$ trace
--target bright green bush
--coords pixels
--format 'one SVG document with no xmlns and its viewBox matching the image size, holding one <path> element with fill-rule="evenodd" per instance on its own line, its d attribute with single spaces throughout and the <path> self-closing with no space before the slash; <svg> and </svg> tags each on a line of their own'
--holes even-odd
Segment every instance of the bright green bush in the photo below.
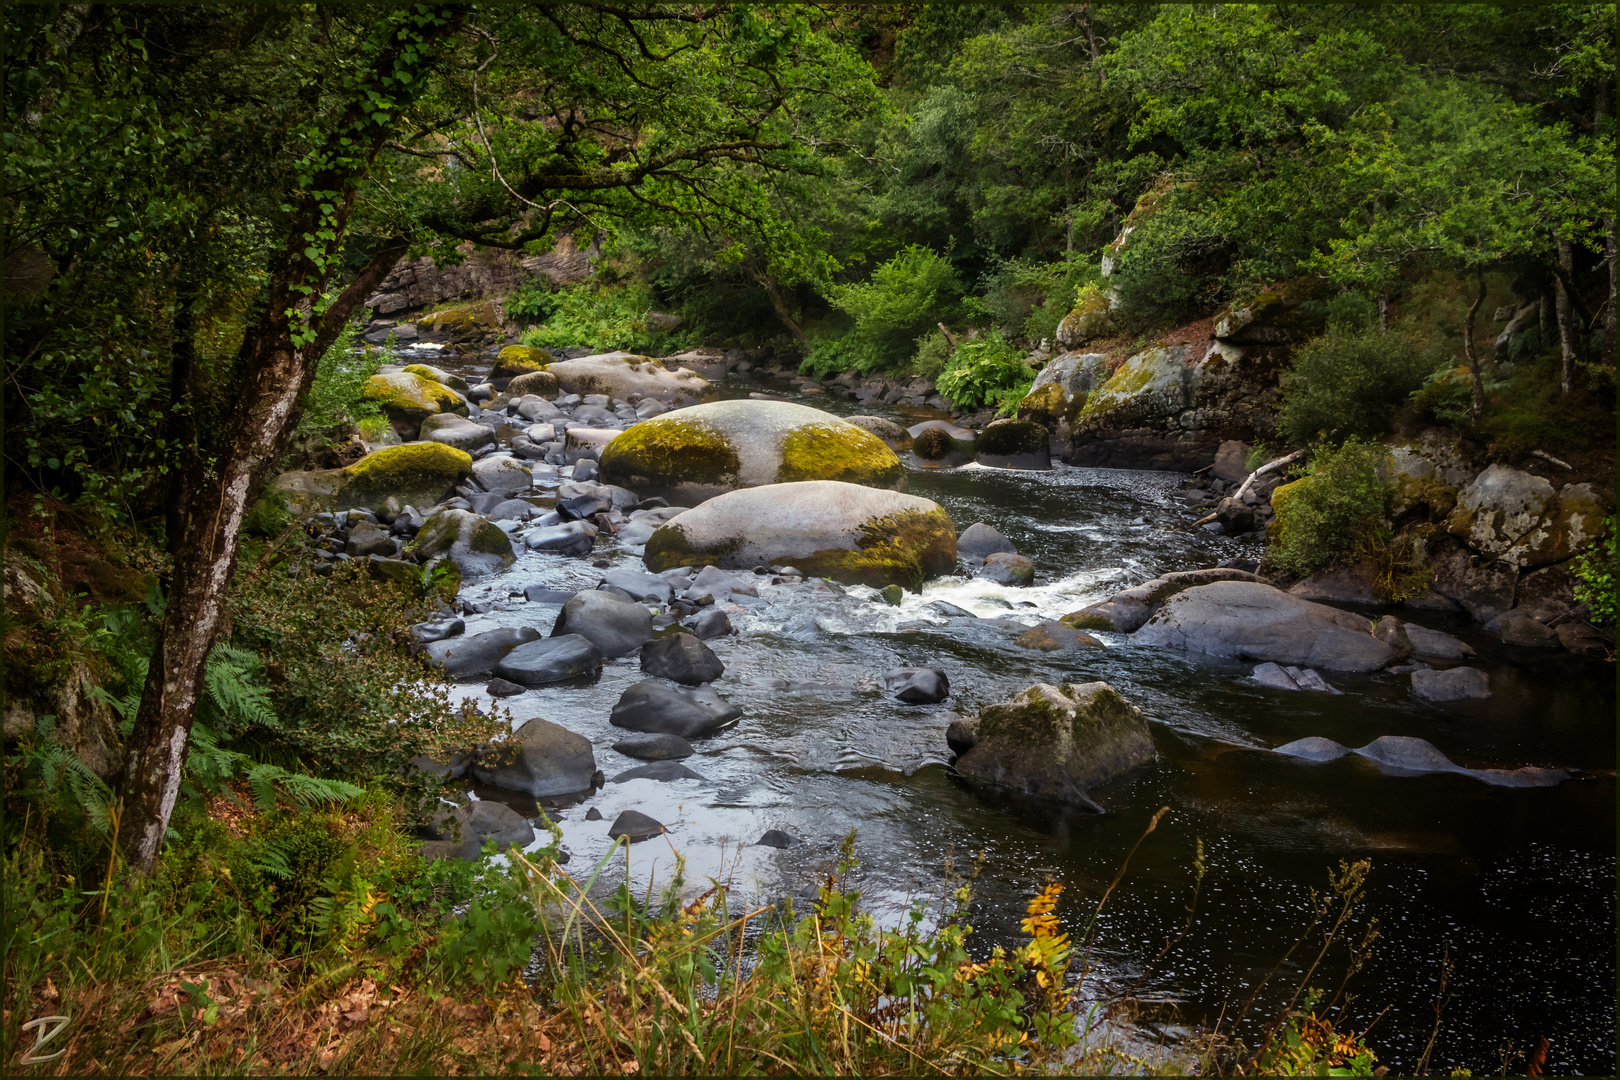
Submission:
<svg viewBox="0 0 1620 1080">
<path fill-rule="evenodd" d="M 1617 587 L 1617 580 L 1620 576 L 1620 514 L 1612 514 L 1606 521 L 1607 535 L 1585 553 L 1573 560 L 1571 564 L 1575 578 L 1574 590 L 1576 601 L 1589 605 L 1591 622 L 1613 626 L 1620 611 L 1620 591 Z"/>
<path fill-rule="evenodd" d="M 996 330 L 979 339 L 961 342 L 936 381 L 937 391 L 957 408 L 975 408 L 995 404 L 1007 411 L 1026 395 L 1036 375 L 1021 352 Z"/>
<path fill-rule="evenodd" d="M 314 379 L 306 399 L 299 429 L 305 432 L 315 432 L 350 423 L 357 423 L 381 416 L 380 404 L 364 399 L 362 391 L 367 380 L 384 364 L 394 362 L 391 344 L 380 352 L 363 352 L 356 349 L 357 326 L 346 325 L 319 361 Z"/>
<path fill-rule="evenodd" d="M 1389 488 L 1378 472 L 1385 453 L 1382 447 L 1353 438 L 1336 448 L 1324 446 L 1314 452 L 1305 477 L 1276 489 L 1271 500 L 1276 517 L 1270 531 L 1265 562 L 1280 570 L 1301 577 L 1387 545 L 1386 508 Z"/>
<path fill-rule="evenodd" d="M 1278 429 L 1291 445 L 1305 446 L 1319 439 L 1376 438 L 1388 432 L 1398 412 L 1435 368 L 1438 359 L 1410 335 L 1393 331 L 1384 334 L 1375 328 L 1349 329 L 1334 328 L 1296 350 L 1292 369 L 1282 376 Z"/>
<path fill-rule="evenodd" d="M 894 370 L 911 357 L 916 340 L 938 322 L 951 319 L 964 288 L 950 260 L 928 248 L 914 244 L 876 268 L 868 282 L 833 288 L 829 300 L 853 320 L 852 342 L 838 347 L 870 369 L 877 367 Z M 825 355 L 831 348 L 830 342 L 821 345 Z"/>
<path fill-rule="evenodd" d="M 597 351 L 623 350 L 635 353 L 664 355 L 687 347 L 687 335 L 679 331 L 663 332 L 649 328 L 647 316 L 659 308 L 651 288 L 644 285 L 600 288 L 589 284 L 583 284 L 551 293 L 534 292 L 531 296 L 536 307 L 544 311 L 544 324 L 524 333 L 520 340 L 525 345 L 544 348 L 585 347 Z"/>
</svg>

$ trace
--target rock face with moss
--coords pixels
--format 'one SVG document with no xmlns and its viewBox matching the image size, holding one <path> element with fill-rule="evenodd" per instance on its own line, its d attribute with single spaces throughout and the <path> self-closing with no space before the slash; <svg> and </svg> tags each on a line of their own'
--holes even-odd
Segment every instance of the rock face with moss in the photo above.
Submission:
<svg viewBox="0 0 1620 1080">
<path fill-rule="evenodd" d="M 1557 489 L 1545 478 L 1500 464 L 1492 464 L 1459 492 L 1456 506 L 1447 521 L 1447 530 L 1479 553 L 1516 567 L 1536 568 L 1565 560 L 1600 535 L 1603 528 L 1603 511 L 1590 484 L 1566 484 Z"/>
<path fill-rule="evenodd" d="M 909 450 L 914 442 L 907 430 L 891 420 L 875 416 L 863 415 L 856 415 L 842 418 L 847 422 L 868 431 L 880 439 L 898 454 Z"/>
<path fill-rule="evenodd" d="M 411 549 L 423 560 L 436 556 L 444 556 L 456 565 L 464 578 L 475 578 L 500 572 L 515 562 L 515 554 L 510 539 L 504 531 L 484 517 L 464 510 L 446 510 L 428 519 L 417 535 Z"/>
<path fill-rule="evenodd" d="M 1004 418 L 992 422 L 981 431 L 975 445 L 975 460 L 981 465 L 997 468 L 1029 470 L 1051 470 L 1050 433 L 1046 427 L 1032 420 Z"/>
<path fill-rule="evenodd" d="M 397 497 L 401 504 L 428 507 L 442 500 L 455 486 L 471 473 L 472 458 L 467 452 L 436 442 L 422 442 L 382 448 L 340 471 L 340 478 L 336 486 L 336 502 L 345 508 L 361 507 L 377 511 L 390 496 Z"/>
<path fill-rule="evenodd" d="M 1151 762 L 1155 751 L 1145 716 L 1104 681 L 1059 687 L 1040 682 L 1008 701 L 985 707 L 969 724 L 953 725 L 952 744 L 967 747 L 956 760 L 956 770 L 971 781 L 1024 794 L 1098 808 L 1089 791 Z"/>
<path fill-rule="evenodd" d="M 517 400 L 526 395 L 535 395 L 549 400 L 557 397 L 560 389 L 556 376 L 547 371 L 534 371 L 518 375 L 512 378 L 503 394 L 505 401 Z"/>
<path fill-rule="evenodd" d="M 549 368 L 564 392 L 585 395 L 604 394 L 614 399 L 628 400 L 634 395 L 679 406 L 700 402 L 712 392 L 708 381 L 692 371 L 682 368 L 671 371 L 657 359 L 620 351 L 552 363 Z"/>
<path fill-rule="evenodd" d="M 727 569 L 747 569 L 759 565 L 790 564 L 809 575 L 878 587 L 896 584 L 916 590 L 924 580 L 953 572 L 956 562 L 956 531 L 946 511 L 931 501 L 887 490 L 833 481 L 807 481 L 738 490 L 719 496 L 681 514 L 654 532 L 646 546 L 644 560 L 654 573 L 682 566 L 717 566 Z"/>
<path fill-rule="evenodd" d="M 426 340 L 488 343 L 493 341 L 501 326 L 501 318 L 493 302 L 487 300 L 441 310 L 422 317 L 416 323 L 417 331 Z"/>
<path fill-rule="evenodd" d="M 600 456 L 602 481 L 665 498 L 678 505 L 689 505 L 735 489 L 806 480 L 831 480 L 870 486 L 895 487 L 905 475 L 898 457 L 881 439 L 864 429 L 819 410 L 787 402 L 755 400 L 730 400 L 678 409 L 636 424 L 610 441 Z"/>
<path fill-rule="evenodd" d="M 469 412 L 467 402 L 457 393 L 441 383 L 414 373 L 401 371 L 374 375 L 368 379 L 363 388 L 363 398 L 381 405 L 391 424 L 403 440 L 415 439 L 421 424 L 428 416 L 443 413 L 454 413 L 464 416 Z"/>
<path fill-rule="evenodd" d="M 1107 355 L 1103 353 L 1067 352 L 1051 358 L 1038 374 L 1030 390 L 1018 405 L 1018 416 L 1044 425 L 1053 433 L 1055 444 L 1060 448 L 1067 446 L 1072 426 L 1093 390 L 1108 380 Z"/>
<path fill-rule="evenodd" d="M 1372 672 L 1394 662 L 1395 650 L 1373 635 L 1373 624 L 1365 617 L 1300 598 L 1260 582 L 1227 581 L 1191 587 L 1169 598 L 1133 636 L 1140 643 L 1241 660 L 1287 664 L 1345 672 Z"/>
<path fill-rule="evenodd" d="M 510 379 L 523 375 L 547 371 L 553 360 L 551 354 L 545 349 L 520 345 L 511 345 L 501 349 L 490 375 L 491 380 Z"/>
</svg>

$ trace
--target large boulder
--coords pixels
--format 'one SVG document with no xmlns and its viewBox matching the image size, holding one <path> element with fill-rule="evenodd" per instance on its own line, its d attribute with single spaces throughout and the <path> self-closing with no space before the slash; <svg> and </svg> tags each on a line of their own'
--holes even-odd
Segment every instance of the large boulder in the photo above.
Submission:
<svg viewBox="0 0 1620 1080">
<path fill-rule="evenodd" d="M 953 572 L 956 562 L 955 528 L 945 510 L 931 501 L 886 490 L 833 481 L 810 481 L 728 492 L 683 513 L 654 532 L 646 544 L 644 561 L 656 573 L 680 566 L 716 565 L 727 569 L 748 569 L 758 565 L 792 565 L 807 574 L 880 588 L 892 583 L 918 590 L 923 580 Z"/>
<path fill-rule="evenodd" d="M 1067 625 L 1082 630 L 1108 630 L 1123 633 L 1131 633 L 1139 629 L 1172 597 L 1191 588 L 1223 581 L 1254 582 L 1258 580 L 1253 573 L 1232 568 L 1213 568 L 1201 570 L 1174 572 L 1153 579 L 1115 594 L 1107 600 L 1064 616 L 1061 621 Z"/>
<path fill-rule="evenodd" d="M 604 658 L 601 648 L 580 634 L 566 634 L 528 642 L 513 649 L 495 666 L 494 674 L 520 686 L 539 686 L 595 675 L 601 670 Z"/>
<path fill-rule="evenodd" d="M 640 732 L 677 735 L 686 740 L 708 736 L 735 724 L 741 717 L 741 710 L 722 699 L 715 691 L 707 687 L 690 689 L 673 687 L 654 679 L 645 679 L 628 687 L 611 711 L 610 722 L 614 726 Z"/>
<path fill-rule="evenodd" d="M 506 804 L 491 800 L 481 800 L 432 814 L 424 829 L 432 840 L 453 842 L 462 848 L 455 853 L 464 858 L 474 859 L 485 838 L 492 838 L 502 850 L 513 843 L 523 848 L 534 840 L 534 831 L 529 821 Z"/>
<path fill-rule="evenodd" d="M 426 378 L 452 389 L 465 398 L 470 392 L 470 385 L 461 377 L 434 366 L 419 363 L 407 365 L 401 369 L 405 372 Z"/>
<path fill-rule="evenodd" d="M 958 732 L 957 744 L 972 743 L 958 758 L 955 767 L 964 777 L 1031 795 L 1096 807 L 1088 791 L 1152 761 L 1155 748 L 1143 712 L 1123 700 L 1106 682 L 1097 682 L 1059 687 L 1038 683 L 1010 700 L 981 709 L 966 738 Z"/>
<path fill-rule="evenodd" d="M 999 553 L 1017 554 L 1016 546 L 993 526 L 981 521 L 972 524 L 957 537 L 957 550 L 959 560 L 972 567 L 980 566 L 988 555 Z"/>
<path fill-rule="evenodd" d="M 527 721 L 515 731 L 512 739 L 481 755 L 471 769 L 480 782 L 506 790 L 520 792 L 539 798 L 571 794 L 589 790 L 597 768 L 590 740 L 538 716 Z"/>
<path fill-rule="evenodd" d="M 907 429 L 913 440 L 908 464 L 923 469 L 946 469 L 960 467 L 974 460 L 977 437 L 975 432 L 943 421 L 926 421 Z"/>
<path fill-rule="evenodd" d="M 1411 672 L 1411 683 L 1414 694 L 1429 701 L 1447 701 L 1490 698 L 1491 694 L 1487 672 L 1463 666 L 1444 670 L 1419 670 Z"/>
<path fill-rule="evenodd" d="M 688 633 L 674 633 L 656 639 L 641 647 L 641 669 L 648 674 L 686 685 L 701 685 L 718 679 L 724 673 L 724 666 L 717 656 L 699 639 Z"/>
<path fill-rule="evenodd" d="M 1029 391 L 1019 404 L 1018 416 L 1036 421 L 1053 431 L 1062 443 L 1093 390 L 1108 380 L 1107 353 L 1066 352 L 1050 359 L 1038 374 Z"/>
<path fill-rule="evenodd" d="M 487 457 L 475 462 L 471 469 L 473 478 L 485 492 L 506 495 L 526 494 L 532 489 L 533 483 L 531 468 L 517 457 L 500 455 Z"/>
<path fill-rule="evenodd" d="M 1337 671 L 1360 672 L 1381 669 L 1395 660 L 1395 649 L 1372 635 L 1373 624 L 1364 617 L 1303 599 L 1258 582 L 1229 581 L 1192 587 L 1168 599 L 1133 637 L 1141 643 L 1242 660 L 1265 661 Z"/>
<path fill-rule="evenodd" d="M 1501 464 L 1493 464 L 1462 488 L 1447 523 L 1448 530 L 1475 551 L 1513 567 L 1535 568 L 1563 561 L 1602 534 L 1604 514 L 1590 484 L 1567 484 L 1556 490 L 1545 478 Z"/>
<path fill-rule="evenodd" d="M 482 424 L 476 423 L 456 413 L 442 413 L 427 417 L 421 423 L 419 437 L 423 440 L 440 443 L 465 451 L 470 454 L 486 446 L 493 446 L 497 440 L 494 431 Z"/>
<path fill-rule="evenodd" d="M 421 338 L 438 341 L 470 341 L 491 340 L 501 327 L 501 320 L 493 301 L 483 300 L 437 311 L 417 318 L 416 328 Z"/>
<path fill-rule="evenodd" d="M 697 403 L 711 392 L 710 382 L 688 369 L 670 370 L 656 359 L 620 351 L 552 363 L 548 371 L 557 378 L 561 391 L 582 395 L 602 394 L 618 400 L 627 400 L 634 396 L 679 405 Z"/>
<path fill-rule="evenodd" d="M 605 658 L 614 658 L 634 651 L 653 638 L 651 612 L 641 604 L 620 599 L 603 590 L 587 590 L 575 594 L 562 607 L 552 631 L 554 637 L 573 634 L 582 636 L 595 644 Z"/>
<path fill-rule="evenodd" d="M 338 472 L 335 499 L 342 507 L 362 507 L 377 511 L 392 495 L 403 504 L 427 507 L 439 502 L 470 473 L 473 462 L 469 453 L 437 442 L 425 442 L 386 447 L 375 451 Z"/>
<path fill-rule="evenodd" d="M 490 674 L 505 656 L 520 645 L 541 638 L 540 631 L 533 627 L 504 627 L 476 634 L 443 639 L 427 644 L 423 651 L 429 663 L 440 668 L 449 676 L 456 679 L 480 677 Z"/>
<path fill-rule="evenodd" d="M 363 399 L 380 405 L 397 433 L 405 440 L 415 439 L 421 424 L 430 416 L 441 413 L 458 413 L 464 416 L 468 413 L 468 405 L 461 395 L 438 382 L 413 373 L 400 371 L 370 376 L 362 388 Z"/>
<path fill-rule="evenodd" d="M 1046 427 L 1030 419 L 1003 418 L 991 422 L 979 434 L 975 444 L 975 461 L 981 465 L 998 468 L 1026 470 L 1051 470 L 1050 433 Z"/>
<path fill-rule="evenodd" d="M 875 434 L 819 410 L 788 402 L 761 400 L 728 400 L 674 410 L 635 425 L 613 439 L 601 453 L 602 481 L 690 505 L 732 490 L 805 480 L 833 480 L 879 487 L 895 487 L 905 474 L 897 455 Z"/>
<path fill-rule="evenodd" d="M 428 519 L 416 536 L 411 549 L 424 561 L 435 556 L 445 556 L 456 565 L 464 578 L 474 578 L 501 572 L 515 561 L 515 553 L 510 539 L 504 530 L 479 514 L 463 510 L 445 510 Z"/>
<path fill-rule="evenodd" d="M 528 397 L 539 397 L 548 408 L 539 408 L 532 417 L 529 412 L 520 407 L 519 411 L 529 419 L 548 420 L 560 415 L 561 411 L 551 404 L 550 400 L 558 396 L 560 389 L 556 377 L 547 370 L 532 370 L 526 373 L 517 375 L 507 385 L 504 396 L 508 401 L 516 402 Z"/>
<path fill-rule="evenodd" d="M 519 345 L 508 345 L 500 351 L 490 373 L 491 380 L 512 379 L 521 376 L 546 372 L 553 361 L 551 354 L 542 348 Z M 509 385 L 507 390 L 510 395 L 514 393 Z M 524 390 L 529 393 L 537 392 L 532 390 Z M 556 385 L 554 377 L 551 384 Z"/>
<path fill-rule="evenodd" d="M 695 752 L 694 747 L 686 740 L 676 735 L 652 733 L 633 735 L 612 744 L 612 749 L 629 757 L 650 761 L 676 760 L 692 756 Z"/>
</svg>

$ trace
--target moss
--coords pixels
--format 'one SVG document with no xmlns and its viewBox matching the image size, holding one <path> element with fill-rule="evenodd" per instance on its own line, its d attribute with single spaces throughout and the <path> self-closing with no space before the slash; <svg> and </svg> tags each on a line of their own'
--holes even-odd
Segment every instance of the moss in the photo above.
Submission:
<svg viewBox="0 0 1620 1080">
<path fill-rule="evenodd" d="M 441 384 L 464 395 L 468 392 L 470 388 L 465 380 L 458 376 L 450 374 L 432 366 L 421 364 L 406 365 L 402 370 L 407 373 L 419 376 Z"/>
<path fill-rule="evenodd" d="M 480 330 L 494 330 L 500 326 L 492 301 L 483 302 L 447 309 L 422 318 L 417 323 L 419 330 L 434 331 L 460 336 L 470 335 Z"/>
<path fill-rule="evenodd" d="M 1080 414 L 1088 417 L 1097 416 L 1124 403 L 1149 386 L 1153 381 L 1158 355 L 1162 350 L 1155 349 L 1144 352 L 1128 359 L 1112 377 L 1094 394 L 1090 395 Z"/>
<path fill-rule="evenodd" d="M 520 345 L 512 345 L 501 349 L 491 373 L 491 379 L 510 378 L 530 373 L 546 371 L 553 362 L 553 356 L 544 349 Z"/>
<path fill-rule="evenodd" d="M 600 461 L 601 481 L 639 490 L 643 487 L 668 489 L 687 484 L 722 487 L 735 485 L 741 467 L 736 452 L 725 437 L 702 422 L 678 417 L 657 417 L 627 429 L 604 448 Z"/>
<path fill-rule="evenodd" d="M 425 442 L 382 448 L 343 470 L 337 498 L 343 506 L 379 507 L 390 495 L 397 496 L 401 502 L 425 507 L 437 501 L 459 480 L 471 471 L 472 457 L 465 452 L 439 443 Z"/>
<path fill-rule="evenodd" d="M 1047 652 L 1063 649 L 1065 643 L 1053 638 L 1047 630 L 1038 626 L 1025 631 L 1014 639 L 1014 644 L 1020 647 L 1034 649 Z"/>
<path fill-rule="evenodd" d="M 899 584 L 891 584 L 884 587 L 880 592 L 880 598 L 887 604 L 891 606 L 899 606 L 903 600 L 904 590 Z"/>
<path fill-rule="evenodd" d="M 975 446 L 977 453 L 1001 456 L 1008 456 L 1044 453 L 1048 451 L 1050 435 L 1047 429 L 1040 424 L 1030 420 L 1001 419 L 991 423 L 981 432 Z"/>
<path fill-rule="evenodd" d="M 913 445 L 913 453 L 925 460 L 942 460 L 957 450 L 957 444 L 948 434 L 937 428 L 930 428 L 917 435 Z"/>
<path fill-rule="evenodd" d="M 368 379 L 363 388 L 363 395 L 366 400 L 377 402 L 387 411 L 417 420 L 436 413 L 453 412 L 465 415 L 467 411 L 466 403 L 455 392 L 435 381 L 413 373 L 402 372 L 394 375 L 375 375 Z"/>
<path fill-rule="evenodd" d="M 509 537 L 500 527 L 489 521 L 483 519 L 473 529 L 468 541 L 468 547 L 472 552 L 508 557 L 513 556 L 513 546 Z"/>
<path fill-rule="evenodd" d="M 1068 404 L 1068 397 L 1062 387 L 1054 382 L 1033 389 L 1020 403 L 1018 409 L 1018 417 L 1046 424 L 1054 424 L 1065 415 Z"/>
<path fill-rule="evenodd" d="M 516 399 L 526 395 L 536 395 L 549 400 L 557 397 L 561 389 L 556 376 L 548 371 L 533 371 L 515 376 L 508 385 L 505 392 L 508 398 Z"/>
<path fill-rule="evenodd" d="M 1052 745 L 1057 757 L 1077 762 L 1094 756 L 1121 733 L 1139 729 L 1146 735 L 1146 723 L 1141 713 L 1105 684 L 1069 685 L 1058 688 L 1037 684 L 1010 701 L 986 707 L 979 712 L 977 730 L 981 745 L 994 736 L 1023 745 Z M 1076 708 L 1066 707 L 1061 699 L 1066 697 Z M 1051 693 L 1055 689 L 1061 698 Z"/>
<path fill-rule="evenodd" d="M 1071 628 L 1082 631 L 1093 630 L 1111 631 L 1115 629 L 1112 620 L 1102 615 L 1079 611 L 1062 616 L 1058 621 Z"/>
<path fill-rule="evenodd" d="M 677 523 L 671 522 L 657 529 L 649 539 L 644 549 L 644 561 L 651 572 L 658 573 L 679 567 L 720 565 L 723 559 L 737 551 L 742 546 L 742 540 L 738 539 L 702 552 L 696 551 L 687 539 L 684 528 Z"/>
<path fill-rule="evenodd" d="M 808 424 L 788 431 L 784 436 L 777 479 L 781 483 L 814 480 L 833 480 L 878 487 L 896 487 L 904 475 L 904 469 L 894 451 L 878 437 L 852 425 Z"/>
</svg>

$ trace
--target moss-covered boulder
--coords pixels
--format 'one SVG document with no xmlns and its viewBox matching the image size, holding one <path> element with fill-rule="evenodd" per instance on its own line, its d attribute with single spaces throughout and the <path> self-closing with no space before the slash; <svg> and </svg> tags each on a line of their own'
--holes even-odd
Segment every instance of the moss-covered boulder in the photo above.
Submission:
<svg viewBox="0 0 1620 1080">
<path fill-rule="evenodd" d="M 924 422 L 907 429 L 913 441 L 908 462 L 913 468 L 926 469 L 956 468 L 973 461 L 976 448 L 976 433 L 943 421 L 936 420 Z"/>
<path fill-rule="evenodd" d="M 1535 568 L 1563 561 L 1602 535 L 1604 511 L 1590 484 L 1566 484 L 1559 490 L 1542 477 L 1500 464 L 1492 464 L 1458 493 L 1457 503 L 1447 522 L 1448 530 L 1475 551 L 1511 566 Z"/>
<path fill-rule="evenodd" d="M 442 555 L 456 565 L 465 580 L 500 572 L 516 560 L 511 540 L 504 531 L 484 517 L 466 510 L 447 510 L 427 519 L 410 548 L 423 561 Z"/>
<path fill-rule="evenodd" d="M 528 395 L 535 395 L 549 400 L 554 399 L 559 395 L 560 387 L 556 376 L 548 371 L 532 371 L 514 376 L 504 391 L 505 401 L 514 401 Z"/>
<path fill-rule="evenodd" d="M 975 462 L 988 467 L 1027 470 L 1051 470 L 1050 432 L 1045 426 L 1032 420 L 1004 418 L 993 421 L 980 432 L 975 444 Z"/>
<path fill-rule="evenodd" d="M 877 435 L 819 410 L 788 402 L 757 400 L 727 400 L 675 410 L 636 424 L 613 439 L 601 453 L 602 482 L 620 485 L 645 495 L 659 495 L 678 505 L 689 505 L 735 489 L 816 479 L 890 488 L 900 484 L 905 472 L 897 456 Z"/>
<path fill-rule="evenodd" d="M 1104 681 L 1059 687 L 1039 682 L 1010 700 L 983 708 L 967 730 L 957 734 L 957 744 L 972 743 L 956 760 L 957 771 L 971 781 L 1034 796 L 1064 801 L 1099 809 L 1088 792 L 1154 760 L 1154 746 L 1145 716 Z"/>
<path fill-rule="evenodd" d="M 1075 306 L 1060 322 L 1056 331 L 1057 345 L 1064 349 L 1075 349 L 1087 342 L 1106 335 L 1112 329 L 1111 305 L 1108 295 L 1098 286 L 1094 284 L 1085 287 L 1077 297 Z"/>
<path fill-rule="evenodd" d="M 402 370 L 407 373 L 414 374 L 431 380 L 449 388 L 464 396 L 470 393 L 469 384 L 461 377 L 445 371 L 435 366 L 423 364 L 412 364 L 405 366 Z"/>
<path fill-rule="evenodd" d="M 380 404 L 401 439 L 415 439 L 421 424 L 428 416 L 443 413 L 454 413 L 464 416 L 469 412 L 467 402 L 461 395 L 443 384 L 414 373 L 401 371 L 374 375 L 363 385 L 363 398 Z"/>
<path fill-rule="evenodd" d="M 955 528 L 948 514 L 937 503 L 893 491 L 834 481 L 807 481 L 743 489 L 723 494 L 681 514 L 656 530 L 646 544 L 644 559 L 654 573 L 682 566 L 714 565 L 727 569 L 746 569 L 759 565 L 790 564 L 809 575 L 881 588 L 895 583 L 916 591 L 924 580 L 953 572 L 956 563 Z"/>
<path fill-rule="evenodd" d="M 467 452 L 436 442 L 423 442 L 383 448 L 342 469 L 336 489 L 336 502 L 345 508 L 360 507 L 376 510 L 392 495 L 402 503 L 427 508 L 440 501 L 471 473 L 472 459 Z"/>
<path fill-rule="evenodd" d="M 696 373 L 684 368 L 671 371 L 655 358 L 623 352 L 614 352 L 552 363 L 549 370 L 556 376 L 563 391 L 582 395 L 603 394 L 618 400 L 629 400 L 633 394 L 675 405 L 695 404 L 711 394 L 712 388 L 709 382 Z"/>
<path fill-rule="evenodd" d="M 510 379 L 523 375 L 545 372 L 553 362 L 553 356 L 545 349 L 520 345 L 511 345 L 501 349 L 490 375 L 491 380 Z"/>
<path fill-rule="evenodd" d="M 493 303 L 488 300 L 442 310 L 420 318 L 416 324 L 418 332 L 426 338 L 440 340 L 471 340 L 494 334 L 501 326 L 501 321 Z"/>
<path fill-rule="evenodd" d="M 1106 366 L 1107 354 L 1070 352 L 1052 358 L 1041 370 L 1018 408 L 1018 416 L 1041 424 L 1054 431 L 1073 423 L 1093 390 L 1110 378 Z"/>
</svg>

